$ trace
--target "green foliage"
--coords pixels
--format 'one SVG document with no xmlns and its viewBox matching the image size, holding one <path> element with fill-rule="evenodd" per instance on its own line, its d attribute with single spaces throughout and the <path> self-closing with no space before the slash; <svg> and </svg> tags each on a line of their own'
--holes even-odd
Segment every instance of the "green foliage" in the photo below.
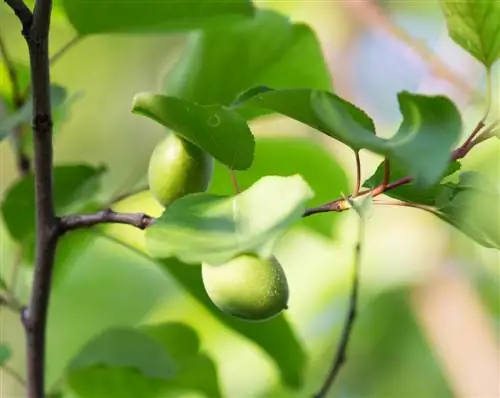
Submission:
<svg viewBox="0 0 500 398">
<path fill-rule="evenodd" d="M 193 194 L 176 201 L 146 231 L 148 250 L 153 257 L 162 258 L 175 257 L 184 262 L 195 264 L 206 262 L 215 265 L 226 262 L 238 254 L 251 252 L 267 258 L 271 255 L 276 240 L 294 223 L 300 219 L 305 209 L 305 204 L 314 194 L 303 178 L 298 175 L 289 177 L 277 177 L 269 176 L 261 179 L 245 191 L 233 197 L 225 197 L 208 194 Z"/>
<path fill-rule="evenodd" d="M 2 140 L 10 134 L 14 128 L 23 123 L 31 123 L 32 115 L 32 99 L 30 98 L 20 109 L 9 115 L 4 119 L 0 121 L 0 140 Z M 57 85 L 53 85 L 51 88 L 51 100 L 52 109 L 55 110 L 63 104 L 67 97 L 66 89 Z"/>
<path fill-rule="evenodd" d="M 9 345 L 2 343 L 0 345 L 0 367 L 4 365 L 10 358 L 12 355 L 11 349 Z"/>
<path fill-rule="evenodd" d="M 498 22 L 500 19 L 500 2 L 493 0 L 469 0 L 465 1 L 443 0 L 439 0 L 447 23 L 448 33 L 453 40 L 488 68 L 490 68 L 500 56 L 500 25 Z"/>
<path fill-rule="evenodd" d="M 406 172 L 414 177 L 416 185 L 422 188 L 436 183 L 448 165 L 450 151 L 460 136 L 462 127 L 460 113 L 450 100 L 441 96 L 425 96 L 403 92 L 398 95 L 403 121 L 397 133 L 391 139 L 383 139 L 376 136 L 373 121 L 360 109 L 332 93 L 302 89 L 300 90 L 270 90 L 258 92 L 244 102 L 239 101 L 238 105 L 244 109 L 248 106 L 269 109 L 302 122 L 349 146 L 354 150 L 367 149 L 395 160 Z"/>
<path fill-rule="evenodd" d="M 100 167 L 93 167 L 85 165 L 67 165 L 54 167 L 54 198 L 56 210 L 59 215 L 83 210 L 93 201 L 100 188 L 100 179 L 106 168 Z M 34 233 L 35 223 L 35 197 L 34 176 L 30 174 L 14 183 L 9 189 L 4 198 L 1 209 L 5 223 L 12 237 L 16 240 L 22 242 L 29 238 Z"/>
<path fill-rule="evenodd" d="M 14 94 L 12 85 L 7 67 L 4 61 L 0 59 L 0 100 L 2 100 L 6 106 L 7 110 L 11 112 L 15 109 L 15 105 L 13 101 L 14 97 Z M 15 70 L 16 74 L 17 81 L 16 82 L 20 90 L 24 91 L 28 86 L 30 82 L 30 70 L 29 66 L 23 63 L 18 62 L 14 62 L 13 66 Z"/>
<path fill-rule="evenodd" d="M 5 289 L 7 287 L 7 283 L 6 282 L 0 274 L 0 290 Z"/>
<path fill-rule="evenodd" d="M 229 167 L 235 169 L 247 169 L 252 163 L 254 147 L 253 135 L 245 122 L 238 114 L 230 109 L 220 105 L 208 105 L 204 106 L 177 98 L 154 94 L 143 93 L 135 96 L 133 106 L 133 112 L 146 116 L 170 129 L 176 134 L 193 143 Z"/>
<path fill-rule="evenodd" d="M 134 328 L 119 328 L 109 329 L 89 342 L 72 361 L 69 367 L 68 381 L 71 388 L 83 398 L 90 397 L 156 397 L 170 390 L 198 390 L 205 393 L 207 397 L 220 397 L 216 368 L 210 358 L 199 352 L 199 340 L 194 330 L 182 324 L 168 323 L 164 324 L 151 325 Z M 188 384 L 188 379 L 196 382 Z"/>
<path fill-rule="evenodd" d="M 289 137 L 281 137 L 279 138 L 260 138 L 256 140 L 254 159 L 252 165 L 249 169 L 237 173 L 238 183 L 241 189 L 246 189 L 266 175 L 289 176 L 299 173 L 309 185 L 315 193 L 315 197 L 307 203 L 307 207 L 313 207 L 327 202 L 350 191 L 348 179 L 344 170 L 327 149 L 320 144 L 310 139 Z M 332 237 L 341 221 L 341 215 L 332 213 L 326 213 L 318 217 L 308 217 L 301 220 L 300 224 L 309 228 L 327 237 Z M 231 195 L 234 191 L 234 187 L 228 177 L 228 169 L 219 163 L 216 163 L 213 178 L 208 191 L 218 195 Z"/>
<path fill-rule="evenodd" d="M 288 18 L 273 11 L 259 10 L 253 19 L 229 26 L 222 26 L 202 32 L 193 33 L 182 56 L 173 69 L 166 77 L 165 88 L 167 94 L 203 104 L 220 104 L 229 106 L 240 93 L 254 86 L 265 85 L 277 88 L 300 88 L 304 87 L 327 90 L 331 89 L 330 77 L 317 39 L 311 28 L 303 24 L 292 23 Z M 250 118 L 262 115 L 266 111 L 246 112 L 245 117 Z"/>
<path fill-rule="evenodd" d="M 438 216 L 460 230 L 478 243 L 488 248 L 493 248 L 500 249 L 500 230 L 498 227 L 500 224 L 500 194 L 493 183 L 483 178 L 480 174 L 473 172 L 464 172 L 460 175 L 458 183 L 449 183 L 442 191 L 437 200 Z"/>
<path fill-rule="evenodd" d="M 159 0 L 148 3 L 118 0 L 89 0 L 85 1 L 73 0 L 63 0 L 62 2 L 68 19 L 80 35 L 107 33 L 150 33 L 184 31 L 210 27 L 226 23 L 233 23 L 241 19 L 251 17 L 254 11 L 251 1 L 247 0 L 213 1 L 205 0 L 194 2 L 180 2 L 176 0 Z"/>
</svg>

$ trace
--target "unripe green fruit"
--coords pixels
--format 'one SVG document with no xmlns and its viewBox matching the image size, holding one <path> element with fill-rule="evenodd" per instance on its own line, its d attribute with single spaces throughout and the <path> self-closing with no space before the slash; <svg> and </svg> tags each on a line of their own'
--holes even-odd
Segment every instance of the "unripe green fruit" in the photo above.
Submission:
<svg viewBox="0 0 500 398">
<path fill-rule="evenodd" d="M 235 317 L 253 321 L 265 320 L 271 318 L 286 309 L 289 296 L 288 286 L 285 274 L 280 264 L 275 258 L 269 259 L 262 259 L 255 255 L 249 254 L 243 254 L 221 265 L 202 264 L 202 272 L 203 282 L 208 295 L 216 306 L 223 311 Z"/>
<path fill-rule="evenodd" d="M 165 207 L 177 199 L 191 193 L 202 192 L 206 191 L 209 185 L 213 172 L 213 158 L 191 143 L 181 138 L 174 134 L 170 134 L 169 136 L 158 144 L 151 155 L 148 172 L 148 180 L 150 189 L 158 202 Z"/>
</svg>

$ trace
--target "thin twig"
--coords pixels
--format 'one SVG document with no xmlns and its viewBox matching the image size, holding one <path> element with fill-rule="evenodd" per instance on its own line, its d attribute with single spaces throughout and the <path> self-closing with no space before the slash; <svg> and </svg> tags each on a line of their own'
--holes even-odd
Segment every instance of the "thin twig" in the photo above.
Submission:
<svg viewBox="0 0 500 398">
<path fill-rule="evenodd" d="M 356 197 L 359 193 L 361 188 L 361 162 L 360 157 L 359 150 L 355 150 L 354 152 L 355 156 L 356 176 L 356 181 L 355 190 L 352 197 Z"/>
<path fill-rule="evenodd" d="M 26 380 L 24 380 L 22 376 L 15 370 L 8 365 L 7 364 L 3 364 L 1 368 L 3 369 L 5 373 L 9 374 L 12 378 L 18 382 L 21 386 L 26 387 Z"/>
<path fill-rule="evenodd" d="M 154 220 L 154 218 L 144 213 L 118 213 L 108 209 L 92 214 L 80 214 L 64 216 L 60 220 L 59 224 L 60 232 L 63 233 L 73 230 L 83 228 L 87 228 L 104 223 L 112 223 L 127 224 L 142 229 L 147 228 Z"/>
<path fill-rule="evenodd" d="M 232 183 L 235 189 L 236 194 L 238 194 L 241 192 L 237 179 L 235 171 L 232 169 L 230 168 L 228 169 L 230 174 Z"/>
<path fill-rule="evenodd" d="M 358 236 L 355 250 L 353 274 L 348 313 L 343 327 L 340 341 L 337 348 L 331 368 L 321 388 L 314 398 L 322 398 L 326 397 L 330 389 L 333 384 L 346 360 L 346 355 L 348 346 L 351 336 L 356 317 L 359 289 L 359 277 L 362 253 L 362 248 L 365 231 L 365 216 L 360 214 L 358 229 Z"/>
<path fill-rule="evenodd" d="M 65 44 L 53 54 L 49 61 L 52 66 L 64 55 L 81 40 L 81 36 L 75 36 Z"/>
</svg>

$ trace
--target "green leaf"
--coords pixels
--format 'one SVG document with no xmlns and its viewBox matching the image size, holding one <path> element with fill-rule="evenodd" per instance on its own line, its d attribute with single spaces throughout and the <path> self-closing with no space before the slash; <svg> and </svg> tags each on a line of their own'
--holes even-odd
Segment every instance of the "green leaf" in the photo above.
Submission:
<svg viewBox="0 0 500 398">
<path fill-rule="evenodd" d="M 10 347 L 6 344 L 2 344 L 4 343 L 0 344 L 0 367 L 2 366 L 11 358 L 12 354 Z"/>
<path fill-rule="evenodd" d="M 80 211 L 92 201 L 100 188 L 100 179 L 105 169 L 104 167 L 95 167 L 84 165 L 55 166 L 53 173 L 54 183 L 54 201 L 57 214 L 62 215 L 66 213 Z M 12 238 L 18 241 L 25 241 L 33 234 L 35 226 L 35 200 L 34 175 L 29 175 L 15 182 L 6 193 L 1 208 L 4 220 Z"/>
<path fill-rule="evenodd" d="M 70 371 L 74 372 L 78 370 L 93 367 L 127 368 L 136 370 L 143 376 L 147 378 L 169 380 L 173 378 L 175 374 L 175 367 L 171 358 L 156 341 L 133 329 L 129 328 L 118 328 L 108 330 L 89 342 L 73 360 L 70 365 Z"/>
<path fill-rule="evenodd" d="M 0 274 L 0 290 L 7 288 L 7 284 L 6 282 Z"/>
<path fill-rule="evenodd" d="M 208 296 L 203 284 L 200 267 L 190 267 L 173 259 L 160 261 L 164 268 L 182 287 L 202 304 L 217 319 L 231 329 L 252 341 L 270 356 L 279 368 L 283 383 L 292 388 L 297 389 L 304 383 L 304 373 L 306 362 L 306 355 L 301 342 L 285 316 L 281 314 L 265 322 L 254 323 L 242 321 L 224 313 L 216 307 Z"/>
<path fill-rule="evenodd" d="M 348 178 L 341 166 L 325 147 L 310 139 L 287 137 L 279 138 L 260 138 L 256 140 L 254 160 L 251 167 L 247 170 L 236 173 L 236 178 L 241 189 L 246 189 L 266 175 L 288 176 L 299 174 L 303 177 L 315 193 L 314 198 L 307 203 L 307 207 L 313 207 L 327 202 L 348 192 L 350 188 Z M 306 226 L 327 237 L 331 237 L 342 217 L 338 214 L 332 213 L 326 213 L 318 217 L 309 217 L 301 219 L 300 224 Z M 230 176 L 226 167 L 216 162 L 213 176 L 208 192 L 219 195 L 230 195 L 235 191 Z"/>
<path fill-rule="evenodd" d="M 289 177 L 268 176 L 261 179 L 245 191 L 233 197 L 218 196 L 206 193 L 189 195 L 176 201 L 166 209 L 162 216 L 147 229 L 146 235 L 148 251 L 153 257 L 162 258 L 175 257 L 186 263 L 195 264 L 206 262 L 215 265 L 226 262 L 240 253 L 254 252 L 264 257 L 270 256 L 276 241 L 293 223 L 301 219 L 306 204 L 313 196 L 313 192 L 301 176 L 296 175 Z"/>
<path fill-rule="evenodd" d="M 13 90 L 8 70 L 6 64 L 0 59 L 0 98 L 3 98 L 4 102 L 7 106 L 7 110 L 11 112 L 15 110 L 15 105 L 13 102 Z M 29 65 L 22 63 L 18 62 L 14 62 L 14 67 L 16 74 L 17 80 L 17 84 L 22 93 L 27 88 L 30 83 L 30 70 Z"/>
<path fill-rule="evenodd" d="M 397 163 L 401 164 L 408 174 L 414 178 L 415 185 L 421 188 L 430 186 L 438 182 L 447 169 L 450 159 L 450 154 L 460 137 L 462 129 L 461 115 L 453 102 L 442 96 L 425 96 L 403 92 L 398 95 L 398 99 L 403 117 L 402 123 L 397 133 L 389 141 L 391 154 Z"/>
<path fill-rule="evenodd" d="M 162 323 L 164 324 L 142 326 L 140 329 L 143 333 L 159 342 L 175 361 L 177 370 L 176 376 L 170 383 L 169 388 L 180 390 L 195 390 L 201 392 L 207 397 L 220 398 L 221 394 L 219 385 L 216 365 L 209 357 L 199 352 L 200 348 L 200 342 L 196 333 L 192 328 L 180 323 Z"/>
<path fill-rule="evenodd" d="M 465 172 L 460 175 L 460 179 L 458 183 L 448 183 L 438 199 L 437 203 L 438 209 L 438 216 L 458 229 L 484 247 L 500 249 L 500 230 L 498 227 L 500 224 L 500 193 L 493 183 L 483 178 L 479 173 L 471 172 Z"/>
<path fill-rule="evenodd" d="M 487 67 L 491 67 L 500 56 L 500 2 L 493 0 L 468 0 L 464 1 L 446 0 L 441 0 L 440 3 L 445 16 L 448 30 L 450 37 L 465 50 L 481 62 Z"/>
<path fill-rule="evenodd" d="M 31 123 L 32 113 L 32 99 L 30 98 L 20 109 L 0 121 L 0 140 L 2 140 L 10 134 L 14 128 L 23 123 Z M 60 86 L 54 85 L 51 88 L 51 94 L 52 108 L 54 111 L 65 102 L 67 95 L 66 89 Z"/>
<path fill-rule="evenodd" d="M 133 112 L 150 118 L 170 129 L 175 133 L 196 145 L 230 168 L 242 170 L 250 167 L 253 159 L 254 145 L 253 136 L 244 119 L 231 109 L 218 105 L 211 105 L 203 106 L 177 98 L 154 94 L 144 93 L 135 96 L 133 104 Z"/>
<path fill-rule="evenodd" d="M 383 194 L 398 200 L 431 206 L 436 205 L 436 198 L 444 186 L 441 184 L 432 185 L 426 188 L 419 189 L 412 182 L 387 191 Z M 367 188 L 373 188 L 381 184 L 384 179 L 384 162 L 380 163 L 375 172 L 371 177 L 364 182 L 363 186 Z M 391 164 L 390 171 L 390 181 L 393 182 L 408 176 L 405 171 L 399 164 Z M 449 176 L 460 170 L 461 164 L 457 161 L 450 163 L 447 170 L 441 178 L 444 178 Z"/>
<path fill-rule="evenodd" d="M 213 27 L 220 24 L 231 23 L 254 15 L 254 10 L 250 0 L 236 0 L 220 1 L 202 0 L 194 2 L 174 0 L 159 0 L 147 2 L 135 1 L 111 0 L 104 1 L 100 0 L 62 0 L 68 19 L 80 35 L 104 33 L 153 33 L 182 31 Z"/>
<path fill-rule="evenodd" d="M 277 88 L 306 88 L 331 90 L 331 79 L 318 41 L 312 29 L 302 23 L 293 23 L 286 17 L 270 10 L 259 10 L 254 18 L 234 25 L 224 26 L 192 34 L 182 57 L 166 77 L 165 88 L 167 94 L 203 104 L 215 104 L 230 105 L 240 93 L 254 86 L 265 85 Z M 262 115 L 262 112 L 246 112 L 245 117 L 250 118 Z"/>
<path fill-rule="evenodd" d="M 460 136 L 462 125 L 459 111 L 449 99 L 441 96 L 424 96 L 403 92 L 398 95 L 403 121 L 397 133 L 388 140 L 376 136 L 373 122 L 363 111 L 339 97 L 328 92 L 302 89 L 300 90 L 272 90 L 259 93 L 245 102 L 239 102 L 240 109 L 244 110 L 247 107 L 257 107 L 271 110 L 302 122 L 347 145 L 356 151 L 366 149 L 394 160 L 406 173 L 414 178 L 415 184 L 421 188 L 434 184 L 445 171 L 449 161 L 450 152 Z"/>
</svg>

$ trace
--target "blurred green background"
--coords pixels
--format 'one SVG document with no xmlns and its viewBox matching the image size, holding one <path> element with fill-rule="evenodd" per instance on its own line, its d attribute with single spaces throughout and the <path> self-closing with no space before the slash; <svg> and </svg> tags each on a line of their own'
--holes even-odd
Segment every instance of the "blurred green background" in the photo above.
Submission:
<svg viewBox="0 0 500 398">
<path fill-rule="evenodd" d="M 379 206 L 368 224 L 361 274 L 361 302 L 346 365 L 329 396 L 343 398 L 491 398 L 500 397 L 500 357 L 498 333 L 500 302 L 500 267 L 498 251 L 483 249 L 434 217 L 418 210 Z M 290 308 L 286 315 L 306 348 L 309 356 L 305 384 L 299 392 L 285 388 L 272 361 L 256 346 L 221 324 L 180 288 L 170 276 L 140 256 L 113 243 L 76 234 L 64 240 L 58 255 L 58 271 L 51 301 L 48 337 L 48 383 L 56 383 L 68 362 L 89 339 L 111 326 L 179 320 L 192 326 L 200 336 L 202 348 L 216 361 L 223 396 L 234 398 L 280 398 L 312 396 L 322 382 L 331 363 L 347 307 L 357 216 L 351 214 L 326 216 L 336 218 L 335 229 L 321 235 L 301 225 L 291 230 L 279 244 L 278 255 L 287 273 L 291 291 Z M 450 96 L 461 108 L 467 128 L 474 126 L 482 112 L 482 103 L 473 100 L 470 89 L 484 91 L 484 74 L 480 65 L 449 39 L 437 2 L 383 1 L 256 1 L 257 6 L 273 8 L 313 27 L 319 37 L 337 94 L 359 105 L 373 117 L 382 136 L 392 134 L 400 120 L 395 93 L 402 90 L 429 94 L 440 93 Z M 55 140 L 55 161 L 60 164 L 107 164 L 102 197 L 127 189 L 144 180 L 150 152 L 165 133 L 159 126 L 130 113 L 132 96 L 139 91 L 160 91 L 165 77 L 186 43 L 186 34 L 169 35 L 98 35 L 83 39 L 53 67 L 53 81 L 67 87 L 71 95 L 82 91 Z M 338 196 L 338 186 L 354 183 L 354 165 L 351 152 L 306 127 L 283 117 L 272 116 L 251 124 L 259 137 L 296 137 L 316 143 L 307 161 L 301 161 L 299 169 L 315 178 L 326 169 L 314 159 L 322 153 L 331 164 L 322 184 L 324 196 L 332 184 L 332 199 Z M 18 319 L 5 309 L 0 310 L 0 342 L 9 342 L 15 351 L 11 366 L 24 375 L 24 336 Z M 494 184 L 500 185 L 498 139 L 474 149 L 463 167 L 485 171 Z M 26 47 L 12 12 L 3 3 L 0 7 L 0 31 L 13 58 L 26 63 Z M 9 141 L 0 143 L 0 188 L 2 196 L 18 176 Z M 9 276 L 18 250 L 3 226 L 0 232 L 0 265 L 2 275 Z M 55 15 L 51 37 L 53 53 L 75 35 L 71 27 Z M 24 392 L 7 373 L 0 373 L 0 397 L 21 398 Z M 31 278 L 30 266 L 21 268 L 19 294 L 26 300 Z M 363 152 L 363 175 L 368 178 L 381 159 Z M 499 78 L 497 66 L 493 74 L 494 108 L 498 115 Z M 280 160 L 293 169 L 294 158 Z M 423 58 L 421 45 L 430 49 Z M 182 397 L 198 396 L 188 391 Z M 433 53 L 441 60 L 437 67 Z"/>
</svg>

